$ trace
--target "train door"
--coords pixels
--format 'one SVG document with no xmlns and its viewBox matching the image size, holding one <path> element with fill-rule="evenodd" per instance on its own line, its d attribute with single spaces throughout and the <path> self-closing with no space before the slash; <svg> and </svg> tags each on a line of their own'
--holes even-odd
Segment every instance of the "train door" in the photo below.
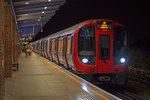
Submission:
<svg viewBox="0 0 150 100">
<path fill-rule="evenodd" d="M 67 36 L 67 51 L 66 56 L 68 64 L 68 68 L 69 67 L 73 70 L 75 70 L 72 57 L 72 54 L 73 50 L 72 52 L 73 48 L 73 35 L 69 35 L 71 36 Z"/>
<path fill-rule="evenodd" d="M 63 39 L 63 48 L 62 52 L 63 62 L 65 68 L 68 69 L 68 65 L 66 57 L 66 54 L 67 50 L 66 52 L 67 46 L 67 36 L 64 36 Z"/>
<path fill-rule="evenodd" d="M 71 67 L 71 62 L 72 58 L 70 50 L 71 50 L 71 35 L 70 35 L 68 36 L 67 37 L 67 46 L 65 47 L 67 47 L 66 51 L 66 55 L 68 66 L 69 67 Z"/>
<path fill-rule="evenodd" d="M 56 38 L 55 41 L 55 45 L 54 54 L 56 63 L 59 64 L 58 55 L 58 38 Z"/>
<path fill-rule="evenodd" d="M 102 22 L 97 22 L 96 36 L 97 44 L 96 42 L 97 46 L 97 53 L 96 62 L 97 68 L 99 73 L 110 73 L 112 69 L 113 59 L 111 55 L 112 55 L 112 48 L 113 32 L 111 28 L 112 26 L 113 25 L 108 25 L 112 23 Z"/>
<path fill-rule="evenodd" d="M 43 53 L 44 55 L 42 56 L 46 57 L 46 40 L 44 40 L 43 45 Z"/>
<path fill-rule="evenodd" d="M 55 39 L 52 39 L 52 49 L 51 50 L 52 58 L 55 62 L 54 52 L 55 48 Z"/>
<path fill-rule="evenodd" d="M 62 58 L 62 45 L 63 47 L 62 42 L 62 38 L 61 36 L 58 40 L 58 55 L 59 63 L 63 64 L 62 61 L 63 63 Z"/>
<path fill-rule="evenodd" d="M 49 55 L 50 57 L 49 52 L 49 39 L 47 39 L 47 55 L 49 60 Z"/>
<path fill-rule="evenodd" d="M 52 39 L 50 39 L 49 42 L 49 55 L 51 62 L 53 60 L 52 55 Z"/>
<path fill-rule="evenodd" d="M 47 53 L 48 49 L 46 48 L 48 48 L 47 44 L 48 46 L 48 40 L 44 41 L 46 42 L 45 46 L 45 50 L 46 54 L 45 52 L 46 58 L 48 58 L 48 51 Z"/>
<path fill-rule="evenodd" d="M 43 57 L 43 40 L 41 40 L 41 54 Z"/>
</svg>

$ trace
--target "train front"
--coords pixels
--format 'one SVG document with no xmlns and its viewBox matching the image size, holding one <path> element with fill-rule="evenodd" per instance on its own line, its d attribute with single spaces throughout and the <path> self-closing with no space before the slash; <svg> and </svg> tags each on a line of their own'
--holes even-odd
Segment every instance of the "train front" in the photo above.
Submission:
<svg viewBox="0 0 150 100">
<path fill-rule="evenodd" d="M 107 20 L 95 20 L 92 22 L 93 21 L 86 22 L 82 25 L 81 26 L 78 31 L 77 34 L 75 34 L 76 41 L 75 41 L 77 45 L 75 45 L 75 51 L 78 53 L 74 54 L 74 63 L 77 71 L 79 72 L 86 73 L 90 73 L 91 76 L 92 74 L 92 79 L 96 82 L 108 82 L 114 84 L 121 85 L 125 85 L 127 81 L 127 55 L 128 55 L 127 50 L 127 33 L 126 28 L 122 25 L 116 22 Z"/>
</svg>

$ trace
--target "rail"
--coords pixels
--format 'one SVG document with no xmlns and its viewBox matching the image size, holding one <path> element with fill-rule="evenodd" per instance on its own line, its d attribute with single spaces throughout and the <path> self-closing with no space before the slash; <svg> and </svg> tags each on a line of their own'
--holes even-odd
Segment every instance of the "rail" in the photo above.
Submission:
<svg viewBox="0 0 150 100">
<path fill-rule="evenodd" d="M 128 76 L 130 83 L 131 81 L 136 83 L 136 84 L 144 87 L 147 88 L 147 87 L 150 88 L 150 71 L 148 70 L 137 68 L 135 68 L 131 66 L 128 68 L 129 76 Z"/>
</svg>

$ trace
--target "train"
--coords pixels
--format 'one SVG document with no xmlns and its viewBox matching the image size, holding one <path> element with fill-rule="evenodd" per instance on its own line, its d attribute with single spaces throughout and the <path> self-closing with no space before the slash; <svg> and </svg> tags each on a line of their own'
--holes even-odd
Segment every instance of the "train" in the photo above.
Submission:
<svg viewBox="0 0 150 100">
<path fill-rule="evenodd" d="M 97 83 L 101 82 L 105 83 L 116 84 L 120 86 L 125 85 L 126 85 L 128 78 L 128 46 L 127 29 L 125 26 L 117 22 L 112 20 L 102 19 L 90 19 L 92 20 L 87 20 L 85 21 L 63 30 L 52 34 L 39 40 L 35 41 L 31 43 L 33 47 L 34 52 L 35 52 L 59 65 L 61 65 L 66 69 L 76 74 L 85 75 L 89 77 L 91 81 Z"/>
</svg>

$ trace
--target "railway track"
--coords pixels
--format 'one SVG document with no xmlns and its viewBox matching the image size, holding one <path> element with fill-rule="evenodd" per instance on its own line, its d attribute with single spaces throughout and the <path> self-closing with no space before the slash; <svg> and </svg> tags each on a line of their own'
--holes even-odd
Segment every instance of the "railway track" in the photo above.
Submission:
<svg viewBox="0 0 150 100">
<path fill-rule="evenodd" d="M 129 68 L 130 72 L 129 70 L 128 83 L 129 85 L 146 89 L 150 89 L 150 76 L 149 72 L 150 73 L 149 71 L 145 72 L 142 70 L 137 69 L 129 67 L 131 68 Z M 107 91 L 112 94 L 116 95 L 117 96 L 123 100 L 147 100 L 145 99 L 144 98 L 139 96 L 140 95 L 136 95 L 135 93 L 130 92 L 130 89 L 114 86 L 116 85 L 112 86 L 108 84 L 103 84 L 97 83 L 99 84 L 95 83 L 96 84 L 92 83 L 95 85 Z M 83 77 L 81 78 L 87 79 L 87 77 Z M 80 78 L 82 76 L 81 74 Z"/>
<path fill-rule="evenodd" d="M 138 87 L 146 89 L 150 89 L 150 86 L 146 84 L 144 84 L 134 80 L 130 80 L 129 78 L 128 83 L 129 85 L 133 85 Z"/>
<path fill-rule="evenodd" d="M 145 100 L 145 99 L 135 94 L 128 91 L 121 91 L 123 92 L 114 91 L 113 94 L 119 97 L 123 100 Z"/>
<path fill-rule="evenodd" d="M 129 82 L 129 83 L 133 83 L 138 86 L 145 88 L 150 88 L 150 71 L 142 69 L 136 68 L 130 66 L 128 70 L 129 74 L 128 78 Z"/>
<path fill-rule="evenodd" d="M 146 100 L 144 98 L 135 94 L 128 91 L 124 88 L 118 87 L 107 85 L 96 85 L 99 87 L 112 94 L 122 99 L 123 100 Z"/>
<path fill-rule="evenodd" d="M 118 97 L 122 99 L 123 100 L 147 100 L 145 99 L 144 98 L 140 96 L 135 94 L 135 93 L 130 92 L 130 89 L 128 92 L 128 89 L 123 87 L 122 89 L 122 87 L 118 87 L 114 85 L 115 86 L 112 86 L 108 84 L 102 84 L 98 83 L 100 84 L 95 83 L 94 85 L 98 86 L 99 87 L 112 94 L 113 94 Z M 149 81 L 150 80 L 146 78 L 149 78 L 150 76 L 149 72 L 147 75 L 146 71 L 144 74 L 143 71 L 140 70 L 140 71 L 136 69 L 137 70 L 131 69 L 130 68 L 131 73 L 130 71 L 128 79 L 128 84 L 134 84 L 134 86 L 145 88 L 145 89 L 150 88 Z M 82 74 L 80 77 L 82 76 L 82 78 L 87 79 L 87 77 L 83 77 Z"/>
</svg>

